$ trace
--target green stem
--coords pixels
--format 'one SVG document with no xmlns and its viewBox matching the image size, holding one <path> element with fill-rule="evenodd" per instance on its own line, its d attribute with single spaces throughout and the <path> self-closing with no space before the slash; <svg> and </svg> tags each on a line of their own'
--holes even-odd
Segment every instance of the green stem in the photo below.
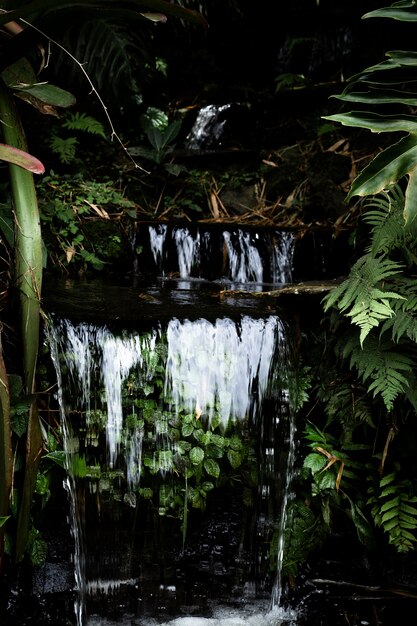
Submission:
<svg viewBox="0 0 417 626">
<path fill-rule="evenodd" d="M 9 171 L 11 193 L 15 216 L 15 241 L 14 284 L 19 294 L 21 323 L 21 334 L 25 391 L 30 397 L 35 391 L 35 374 L 39 345 L 40 323 L 40 304 L 42 277 L 42 245 L 39 213 L 33 175 L 28 171 L 11 163 Z M 16 561 L 21 559 L 26 546 L 29 527 L 30 510 L 42 446 L 42 440 L 38 414 L 33 400 L 30 411 L 26 445 L 26 460 L 24 484 L 18 522 L 18 533 L 16 543 Z M 0 112 L 1 128 L 5 143 L 27 152 L 26 138 L 16 105 L 9 91 L 1 80 L 0 85 Z"/>
<path fill-rule="evenodd" d="M 8 380 L 6 369 L 3 357 L 1 341 L 1 333 L 2 329 L 0 323 L 0 518 L 8 516 L 10 511 L 10 495 L 12 480 L 12 457 L 11 436 L 10 413 L 10 398 Z M 0 574 L 2 573 L 4 562 L 4 527 L 0 526 Z"/>
</svg>

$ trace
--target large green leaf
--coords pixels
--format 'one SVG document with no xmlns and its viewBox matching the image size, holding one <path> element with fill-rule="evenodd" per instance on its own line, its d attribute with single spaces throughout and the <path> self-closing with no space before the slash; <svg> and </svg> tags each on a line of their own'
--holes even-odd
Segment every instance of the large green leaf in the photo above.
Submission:
<svg viewBox="0 0 417 626">
<path fill-rule="evenodd" d="M 25 95 L 36 106 L 37 101 L 54 107 L 69 108 L 75 104 L 75 97 L 69 92 L 51 84 L 38 82 L 37 76 L 32 66 L 26 58 L 22 57 L 17 61 L 5 68 L 1 74 L 1 77 L 9 88 L 18 93 L 25 99 Z"/>
<path fill-rule="evenodd" d="M 37 82 L 37 76 L 30 62 L 24 57 L 23 57 L 10 65 L 2 71 L 1 76 L 8 87 L 20 84 L 33 84 Z"/>
<path fill-rule="evenodd" d="M 191 449 L 189 456 L 190 460 L 193 465 L 199 465 L 203 460 L 205 456 L 204 450 L 197 446 Z"/>
<path fill-rule="evenodd" d="M 348 198 L 358 195 L 365 196 L 378 193 L 384 189 L 386 189 L 403 177 L 413 171 L 417 162 L 417 136 L 413 135 L 408 135 L 376 156 L 362 171 L 353 182 L 349 191 Z"/>
<path fill-rule="evenodd" d="M 338 122 L 346 126 L 366 128 L 374 132 L 399 132 L 403 131 L 409 133 L 417 133 L 417 117 L 409 115 L 382 115 L 370 112 L 354 111 L 327 116 L 323 116 L 324 119 Z"/>
<path fill-rule="evenodd" d="M 395 62 L 401 66 L 417 66 L 417 52 L 413 51 L 395 50 L 387 51 L 385 55 L 391 59 L 395 59 Z"/>
<path fill-rule="evenodd" d="M 370 104 L 391 104 L 393 103 L 404 104 L 408 106 L 417 106 L 417 92 L 405 92 L 393 89 L 385 89 L 371 88 L 367 91 L 353 91 L 345 90 L 341 95 L 333 95 L 333 97 L 343 101 Z"/>
<path fill-rule="evenodd" d="M 416 72 L 408 67 L 397 65 L 392 65 L 381 68 L 384 71 L 375 71 L 371 68 L 370 68 L 357 77 L 357 79 L 350 84 L 355 84 L 360 82 L 369 85 L 374 85 L 378 87 L 382 86 L 397 85 L 401 86 L 406 85 L 408 89 L 410 84 L 416 83 Z"/>
<path fill-rule="evenodd" d="M 417 21 L 417 6 L 411 1 L 409 2 L 401 2 L 395 3 L 390 7 L 386 7 L 374 10 L 363 15 L 361 19 L 374 18 L 388 18 L 401 21 L 407 21 L 412 22 Z"/>
<path fill-rule="evenodd" d="M 68 108 L 74 105 L 76 101 L 75 97 L 69 92 L 57 86 L 46 83 L 38 83 L 26 85 L 20 82 L 17 84 L 11 86 L 14 91 L 21 92 L 24 94 L 28 94 L 49 105 L 64 108 Z"/>
</svg>

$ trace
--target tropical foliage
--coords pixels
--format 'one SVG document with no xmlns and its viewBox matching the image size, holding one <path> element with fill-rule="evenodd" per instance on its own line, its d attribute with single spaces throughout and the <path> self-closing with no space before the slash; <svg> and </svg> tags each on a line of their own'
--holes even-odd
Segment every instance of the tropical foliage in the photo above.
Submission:
<svg viewBox="0 0 417 626">
<path fill-rule="evenodd" d="M 417 155 L 417 124 L 411 109 L 417 105 L 416 79 L 417 53 L 411 51 L 393 50 L 386 53 L 387 59 L 366 69 L 350 78 L 342 94 L 335 96 L 343 102 L 368 105 L 383 111 L 377 113 L 370 111 L 353 111 L 326 116 L 325 119 L 336 121 L 348 126 L 368 129 L 375 133 L 393 133 L 396 142 L 378 154 L 360 173 L 351 185 L 348 197 L 376 194 L 402 179 L 407 178 L 404 209 L 404 219 L 411 222 L 416 216 L 416 206 L 417 182 L 415 170 Z M 407 22 L 416 22 L 417 6 L 413 0 L 404 0 L 366 14 L 362 18 L 385 18 Z M 389 114 L 385 113 L 389 104 Z"/>
<path fill-rule="evenodd" d="M 338 525 L 353 523 L 360 541 L 372 548 L 384 537 L 399 553 L 413 549 L 417 536 L 417 491 L 410 478 L 416 470 L 410 448 L 415 447 L 413 423 L 416 408 L 417 322 L 415 180 L 417 126 L 414 119 L 416 53 L 391 50 L 387 60 L 350 78 L 340 101 L 379 108 L 384 112 L 354 111 L 325 117 L 350 127 L 404 136 L 377 156 L 353 181 L 347 198 L 370 197 L 364 204 L 363 227 L 367 233 L 366 243 L 349 274 L 325 299 L 323 328 L 306 334 L 299 381 L 304 403 L 300 408 L 305 454 L 295 480 L 296 497 L 289 505 L 285 557 L 286 574 L 295 575 L 298 568 Z M 93 67 L 101 50 L 105 48 L 115 97 L 126 82 L 131 96 L 139 98 L 142 91 L 135 82 L 136 70 L 142 69 L 141 81 L 152 71 L 164 73 L 164 60 L 145 55 L 146 28 L 165 20 L 165 13 L 202 24 L 200 15 L 161 0 L 128 1 L 115 5 L 105 0 L 77 3 L 77 16 L 67 3 L 36 0 L 0 16 L 0 24 L 7 28 L 0 43 L 2 82 L 0 120 L 14 122 L 1 127 L 5 145 L 0 146 L 0 158 L 11 163 L 11 199 L 0 215 L 6 240 L 18 250 L 12 279 L 22 295 L 22 342 L 26 351 L 16 376 L 6 371 L 6 362 L 0 359 L 0 459 L 0 539 L 10 558 L 20 560 L 26 550 L 34 564 L 44 557 L 45 546 L 30 520 L 33 493 L 45 501 L 49 493 L 49 464 L 63 461 L 57 438 L 40 428 L 34 396 L 42 274 L 45 257 L 64 272 L 102 269 L 110 258 L 117 259 L 124 244 L 119 231 L 110 229 L 94 241 L 87 236 L 86 221 L 120 222 L 120 213 L 133 219 L 141 209 L 125 192 L 124 183 L 133 181 L 126 172 L 123 181 L 114 176 L 91 180 L 78 159 L 82 136 L 95 136 L 108 148 L 106 133 L 114 138 L 115 130 L 104 109 L 102 117 L 80 112 L 64 114 L 63 109 L 75 105 L 72 94 L 42 81 L 48 34 L 71 69 L 70 83 L 79 71 L 88 82 L 77 57 L 88 58 Z M 156 387 L 150 390 L 145 382 L 131 379 L 124 391 L 126 403 L 134 396 L 135 408 L 126 423 L 126 442 L 137 429 L 146 434 L 141 471 L 144 481 L 136 495 L 161 515 L 173 515 L 181 521 L 185 534 L 189 507 L 203 510 L 211 491 L 224 480 L 243 482 L 243 502 L 249 506 L 256 480 L 253 459 L 253 442 L 239 438 L 233 430 L 222 434 L 215 421 L 209 426 L 180 408 L 176 418 L 163 408 Z M 158 177 L 155 198 L 145 208 L 146 216 L 201 217 L 202 205 L 209 203 L 211 220 L 231 219 L 219 195 L 232 176 L 229 172 L 186 171 L 180 192 L 170 182 L 185 170 L 171 160 L 181 123 L 150 110 L 142 119 L 143 143 L 123 152 L 133 169 L 137 158 Z M 29 153 L 19 119 L 27 106 L 53 116 L 43 144 L 57 156 L 59 173 L 51 171 L 37 187 L 41 195 L 39 211 L 31 172 L 40 173 L 43 167 Z M 267 223 L 274 222 L 302 205 L 304 184 L 295 186 L 270 206 L 262 201 Z M 73 469 L 79 479 L 94 477 L 109 494 L 116 478 L 96 463 L 77 458 Z M 415 2 L 404 1 L 363 17 L 416 21 Z M 282 170 L 290 150 L 269 154 L 263 165 Z M 240 184 L 247 177 L 264 191 L 264 172 L 240 172 L 233 184 Z M 107 64 L 96 67 L 93 92 L 97 97 L 107 79 Z M 99 411 L 88 416 L 90 439 L 106 417 Z M 176 481 L 168 488 L 157 480 L 161 471 L 174 470 Z M 169 435 L 169 445 L 154 454 L 156 435 Z M 56 41 L 55 24 L 62 33 L 68 20 L 69 28 L 61 44 Z M 292 175 L 301 153 L 297 150 L 287 169 Z M 20 18 L 18 34 L 10 32 L 10 25 Z M 271 548 L 271 561 L 276 562 L 277 541 Z M 100 10 L 100 20 L 92 20 L 92 11 Z M 40 42 L 40 55 L 33 44 L 33 36 Z M 37 222 L 41 222 L 44 231 L 43 244 Z M 39 470 L 39 451 L 46 452 Z M 135 33 L 126 20 L 140 26 Z M 300 145 L 300 151 L 308 152 L 312 146 Z M 248 222 L 256 212 L 248 210 Z"/>
<path fill-rule="evenodd" d="M 44 167 L 28 154 L 27 142 L 22 122 L 21 109 L 16 99 L 22 100 L 41 113 L 59 117 L 61 109 L 75 105 L 75 98 L 71 93 L 42 80 L 40 75 L 49 61 L 48 45 L 52 45 L 64 52 L 64 47 L 54 39 L 54 25 L 69 23 L 74 13 L 74 7 L 67 2 L 15 2 L 10 10 L 9 3 L 0 3 L 0 53 L 0 111 L 1 129 L 5 145 L 0 149 L 0 158 L 9 162 L 11 202 L 3 206 L 10 211 L 8 215 L 2 215 L 2 224 L 6 226 L 5 240 L 13 244 L 14 260 L 11 273 L 14 286 L 20 297 L 19 315 L 20 319 L 19 344 L 22 354 L 22 364 L 15 366 L 23 381 L 23 393 L 29 398 L 27 426 L 23 434 L 24 446 L 17 445 L 12 430 L 10 375 L 5 366 L 1 368 L 1 454 L 0 491 L 2 495 L 0 503 L 0 571 L 4 565 L 5 532 L 7 536 L 8 553 L 13 561 L 21 561 L 31 538 L 37 534 L 30 531 L 30 515 L 41 451 L 44 445 L 35 396 L 36 389 L 35 378 L 40 335 L 40 303 L 42 291 L 43 253 L 37 197 L 32 172 L 42 173 Z M 131 24 L 143 21 L 152 24 L 166 21 L 166 14 L 204 24 L 204 20 L 200 14 L 163 0 L 126 1 L 115 8 L 113 2 L 81 2 L 76 4 L 79 18 L 86 21 L 99 11 L 100 17 Z M 81 63 L 68 53 L 83 74 L 100 103 L 110 130 L 111 138 L 117 138 L 122 146 L 103 101 Z M 81 127 L 87 123 L 90 132 L 102 134 L 102 129 L 91 121 L 74 116 L 67 120 L 68 128 Z M 64 158 L 72 155 L 75 142 L 64 145 L 52 137 L 51 144 Z M 11 449 L 17 454 L 23 446 L 26 450 L 19 475 L 13 479 L 14 464 Z M 9 236 L 12 224 L 14 237 Z"/>
<path fill-rule="evenodd" d="M 417 161 L 416 130 L 413 108 L 417 102 L 414 90 L 416 78 L 416 52 L 396 51 L 387 52 L 388 60 L 366 69 L 349 80 L 339 100 L 375 106 L 390 105 L 390 114 L 356 111 L 332 115 L 325 118 L 353 127 L 367 128 L 373 132 L 402 133 L 406 135 L 380 153 L 360 172 L 351 185 L 347 200 L 357 195 L 366 197 L 362 217 L 366 232 L 364 245 L 348 276 L 323 299 L 324 311 L 331 316 L 325 320 L 313 359 L 307 358 L 310 400 L 303 409 L 309 420 L 304 433 L 306 452 L 299 475 L 301 494 L 308 484 L 305 496 L 310 512 L 296 499 L 291 508 L 292 532 L 288 531 L 288 570 L 294 574 L 294 564 L 323 543 L 323 537 L 344 518 L 353 522 L 361 542 L 370 547 L 380 546 L 381 532 L 398 552 L 405 553 L 414 549 L 417 539 L 417 491 L 411 479 L 416 469 L 410 450 L 416 447 L 415 433 L 417 348 L 416 233 L 415 171 Z M 417 8 L 414 1 L 405 1 L 367 14 L 363 18 L 390 18 L 401 21 L 417 21 Z M 307 524 L 316 541 L 310 541 L 305 550 L 294 535 L 293 529 Z"/>
<path fill-rule="evenodd" d="M 226 426 L 217 404 L 210 419 L 206 412 L 194 412 L 171 397 L 166 387 L 166 374 L 168 346 L 165 332 L 160 332 L 156 341 L 153 333 L 144 333 L 140 337 L 142 362 L 140 367 L 133 367 L 121 386 L 121 403 L 123 414 L 123 426 L 120 436 L 119 460 L 114 469 L 96 454 L 104 444 L 109 419 L 108 408 L 100 399 L 106 396 L 104 388 L 93 389 L 94 408 L 80 413 L 79 407 L 69 406 L 76 388 L 65 389 L 69 399 L 66 418 L 70 423 L 60 430 L 69 429 L 73 441 L 78 440 L 77 453 L 70 455 L 69 463 L 76 480 L 98 482 L 102 507 L 107 502 L 123 501 L 129 506 L 134 506 L 141 501 L 141 506 L 147 506 L 154 516 L 175 518 L 179 521 L 185 542 L 190 510 L 205 510 L 209 498 L 215 498 L 217 489 L 225 486 L 238 492 L 245 507 L 253 508 L 258 481 L 258 465 L 255 436 L 247 420 L 243 423 L 232 415 Z M 71 370 L 75 355 L 69 351 L 59 355 L 62 371 Z M 43 458 L 60 463 L 69 453 L 54 450 Z"/>
</svg>

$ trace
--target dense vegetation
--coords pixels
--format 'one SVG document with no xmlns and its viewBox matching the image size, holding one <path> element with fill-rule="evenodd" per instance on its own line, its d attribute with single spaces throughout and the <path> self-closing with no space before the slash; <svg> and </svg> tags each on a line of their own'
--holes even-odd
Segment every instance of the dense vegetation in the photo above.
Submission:
<svg viewBox="0 0 417 626">
<path fill-rule="evenodd" d="M 417 537 L 417 493 L 413 478 L 415 474 L 416 350 L 417 322 L 415 186 L 416 136 L 415 52 L 389 51 L 387 59 L 353 75 L 337 102 L 327 99 L 341 77 L 333 78 L 323 91 L 322 77 L 313 63 L 310 75 L 301 68 L 298 53 L 313 45 L 306 37 L 290 38 L 291 62 L 273 77 L 272 90 L 284 109 L 297 100 L 298 93 L 318 94 L 309 112 L 296 108 L 296 124 L 284 117 L 274 138 L 286 131 L 287 143 L 281 140 L 260 146 L 249 137 L 251 156 L 244 164 L 235 157 L 220 162 L 220 155 L 196 163 L 181 151 L 194 106 L 191 97 L 174 105 L 175 88 L 169 74 L 176 57 L 159 54 L 184 38 L 193 46 L 204 27 L 201 17 L 152 0 L 127 4 L 119 14 L 110 13 L 98 21 L 85 2 L 78 13 L 64 8 L 56 33 L 51 29 L 56 15 L 45 11 L 36 22 L 44 35 L 26 28 L 17 34 L 6 27 L 2 40 L 0 120 L 26 120 L 33 153 L 47 165 L 47 174 L 33 183 L 32 174 L 20 167 L 14 147 L 29 152 L 20 124 L 3 127 L 4 143 L 0 157 L 12 162 L 10 181 L 2 186 L 1 222 L 4 289 L 2 294 L 6 344 L 0 367 L 1 430 L 0 509 L 2 567 L 29 554 L 35 564 L 42 560 L 46 549 L 33 523 L 40 511 L 30 512 L 34 493 L 39 508 L 49 495 L 53 455 L 59 446 L 59 428 L 47 421 L 43 396 L 35 397 L 36 391 L 48 389 L 50 382 L 35 374 L 38 351 L 42 271 L 74 277 L 127 268 L 126 250 L 138 220 L 173 219 L 228 221 L 295 227 L 303 234 L 310 228 L 330 228 L 335 238 L 342 231 L 351 233 L 353 262 L 350 274 L 324 299 L 320 324 L 305 329 L 300 346 L 298 420 L 302 434 L 294 497 L 289 512 L 285 573 L 294 577 L 308 558 L 314 558 L 327 536 L 349 523 L 369 550 L 385 550 L 387 541 L 399 553 L 413 551 Z M 403 1 L 367 16 L 414 24 L 417 10 L 413 1 Z M 108 90 L 102 67 L 93 61 L 110 40 L 118 53 L 107 59 L 113 78 Z M 78 89 L 78 74 L 93 87 L 94 103 L 85 98 L 74 108 L 73 88 Z M 125 26 L 135 4 L 152 11 L 134 33 Z M 164 8 L 178 17 L 190 17 L 192 26 L 176 20 L 164 39 L 154 27 L 162 26 Z M 0 18 L 2 27 L 21 17 L 32 20 L 31 3 L 15 3 L 23 6 L 14 14 Z M 45 67 L 48 36 L 59 41 L 55 70 Z M 238 192 L 251 194 L 243 209 L 229 200 Z M 91 55 L 88 75 L 64 50 L 78 59 Z M 240 12 L 236 2 L 229 2 L 224 10 L 237 21 Z M 26 153 L 24 165 L 37 173 L 43 167 Z M 223 448 L 233 455 L 241 445 L 223 438 Z M 43 76 L 60 84 L 62 68 L 67 68 L 60 89 L 43 83 Z M 212 482 L 207 479 L 196 497 L 208 498 Z M 361 105 L 366 111 L 339 112 L 350 102 Z M 208 476 L 217 478 L 217 460 L 210 458 Z M 114 104 L 114 118 L 107 115 L 102 98 Z M 209 71 L 210 63 L 199 48 L 201 64 Z M 13 322 L 16 309 L 21 311 L 21 328 Z M 193 436 L 186 419 L 181 429 Z M 17 308 L 14 293 L 24 294 Z M 375 137 L 357 128 L 385 134 Z M 198 105 L 214 94 L 203 94 Z M 186 453 L 197 447 L 188 442 Z M 40 113 L 52 114 L 40 122 Z M 186 56 L 178 43 L 182 62 Z"/>
</svg>

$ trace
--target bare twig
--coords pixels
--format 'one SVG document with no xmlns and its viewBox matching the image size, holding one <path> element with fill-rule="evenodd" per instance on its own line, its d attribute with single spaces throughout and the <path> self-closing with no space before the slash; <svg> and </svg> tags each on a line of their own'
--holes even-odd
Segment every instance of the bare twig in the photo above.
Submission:
<svg viewBox="0 0 417 626">
<path fill-rule="evenodd" d="M 86 70 L 83 63 L 80 62 L 72 53 L 59 43 L 33 24 L 22 18 L 19 18 L 22 23 L 34 30 L 47 39 L 49 43 L 54 44 L 76 64 L 84 75 L 91 89 L 90 93 L 94 94 L 103 110 L 108 122 L 111 132 L 110 139 L 111 141 L 116 140 L 122 148 L 127 156 L 133 164 L 136 169 L 139 169 L 148 174 L 150 173 L 139 165 L 132 156 L 120 137 L 117 133 L 107 107 Z M 48 52 L 47 66 L 49 64 L 50 52 Z M 4 9 L 0 9 L 0 12 L 4 13 L 8 12 Z M 15 24 L 15 22 L 11 22 L 8 24 Z M 14 27 L 11 32 L 15 31 Z"/>
</svg>

